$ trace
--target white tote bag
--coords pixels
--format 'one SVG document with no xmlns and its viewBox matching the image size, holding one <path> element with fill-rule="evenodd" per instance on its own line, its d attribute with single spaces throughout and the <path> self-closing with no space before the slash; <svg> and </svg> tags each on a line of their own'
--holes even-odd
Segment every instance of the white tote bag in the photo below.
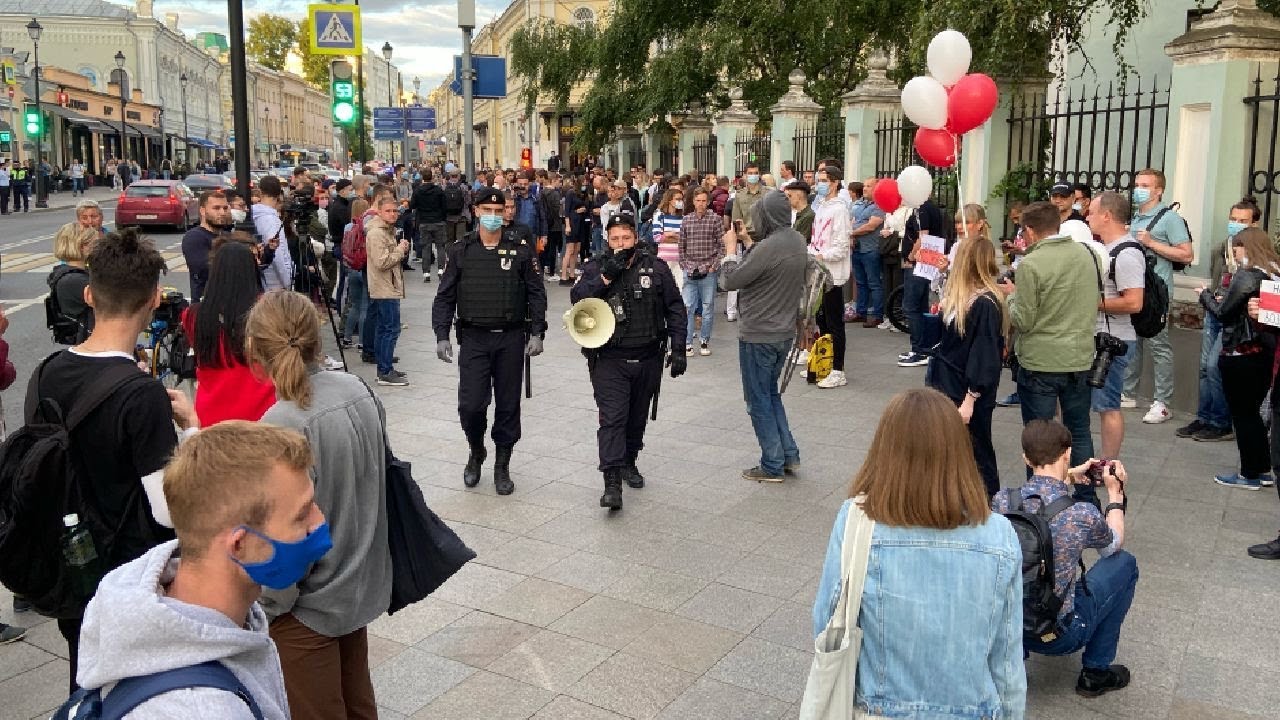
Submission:
<svg viewBox="0 0 1280 720">
<path fill-rule="evenodd" d="M 841 562 L 842 588 L 837 605 L 827 626 L 815 640 L 815 652 L 801 705 L 800 720 L 852 720 L 855 716 L 855 703 L 856 672 L 863 633 L 857 624 L 867 568 L 874 522 L 865 515 L 856 501 L 850 504 L 844 531 Z"/>
</svg>

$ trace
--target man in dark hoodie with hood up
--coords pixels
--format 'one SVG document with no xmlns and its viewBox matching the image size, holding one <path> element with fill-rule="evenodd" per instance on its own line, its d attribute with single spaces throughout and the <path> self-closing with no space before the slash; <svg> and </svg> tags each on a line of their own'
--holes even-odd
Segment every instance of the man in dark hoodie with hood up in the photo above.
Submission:
<svg viewBox="0 0 1280 720">
<path fill-rule="evenodd" d="M 799 450 L 791 433 L 782 402 L 778 382 L 795 337 L 797 315 L 805 285 L 807 254 L 805 237 L 791 228 L 791 206 L 784 192 L 768 190 L 752 209 L 752 234 L 736 235 L 732 228 L 724 234 L 725 256 L 718 284 L 726 291 L 738 290 L 740 371 L 749 414 L 762 452 L 759 465 L 742 472 L 743 479 L 781 483 L 784 473 L 797 471 L 800 461 Z M 739 241 L 747 248 L 740 257 L 736 252 Z M 764 238 L 753 244 L 751 236 Z"/>
</svg>

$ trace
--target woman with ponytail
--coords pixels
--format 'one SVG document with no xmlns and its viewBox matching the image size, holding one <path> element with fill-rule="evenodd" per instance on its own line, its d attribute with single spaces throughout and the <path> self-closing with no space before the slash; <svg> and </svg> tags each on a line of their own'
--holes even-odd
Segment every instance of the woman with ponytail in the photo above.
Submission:
<svg viewBox="0 0 1280 720">
<path fill-rule="evenodd" d="M 251 310 L 246 327 L 248 361 L 273 381 L 278 399 L 261 420 L 301 431 L 312 444 L 315 500 L 329 522 L 333 547 L 296 586 L 263 591 L 261 603 L 271 620 L 270 635 L 278 647 L 292 716 L 313 719 L 377 718 L 377 707 L 369 674 L 366 626 L 388 609 L 391 589 L 391 570 L 385 494 L 385 440 L 382 404 L 356 375 L 323 371 L 319 312 L 305 296 L 279 289 L 265 294 Z"/>
<path fill-rule="evenodd" d="M 1261 281 L 1280 277 L 1280 260 L 1265 231 L 1254 226 L 1239 231 L 1231 238 L 1230 247 L 1237 267 L 1225 292 L 1203 287 L 1199 293 L 1199 301 L 1204 308 L 1222 327 L 1219 368 L 1240 458 L 1240 470 L 1215 476 L 1214 481 L 1223 485 L 1253 490 L 1273 484 L 1268 436 L 1260 414 L 1261 405 L 1272 385 L 1272 371 L 1276 345 L 1273 333 L 1263 331 L 1248 317 L 1247 308 L 1250 299 L 1259 297 Z"/>
</svg>

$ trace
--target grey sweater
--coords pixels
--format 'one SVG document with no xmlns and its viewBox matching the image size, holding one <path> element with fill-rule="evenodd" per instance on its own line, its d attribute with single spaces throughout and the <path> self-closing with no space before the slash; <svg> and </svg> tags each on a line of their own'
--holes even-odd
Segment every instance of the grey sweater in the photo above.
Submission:
<svg viewBox="0 0 1280 720">
<path fill-rule="evenodd" d="M 312 476 L 315 484 L 315 499 L 330 525 L 333 547 L 295 588 L 283 591 L 264 590 L 261 604 L 271 619 L 289 612 L 315 633 L 336 638 L 364 627 L 387 610 L 390 600 L 392 574 L 387 532 L 383 414 L 381 405 L 362 381 L 351 374 L 313 370 L 310 377 L 313 394 L 310 408 L 303 410 L 291 401 L 278 401 L 264 414 L 262 421 L 302 431 L 311 444 L 315 460 Z"/>
<path fill-rule="evenodd" d="M 719 284 L 723 290 L 739 290 L 740 340 L 753 343 L 776 343 L 794 340 L 797 314 L 804 288 L 807 259 L 806 243 L 802 235 L 791 228 L 791 209 L 784 192 L 769 189 L 752 209 L 755 234 L 765 238 L 752 245 L 741 259 L 726 258 L 720 267 Z"/>
</svg>

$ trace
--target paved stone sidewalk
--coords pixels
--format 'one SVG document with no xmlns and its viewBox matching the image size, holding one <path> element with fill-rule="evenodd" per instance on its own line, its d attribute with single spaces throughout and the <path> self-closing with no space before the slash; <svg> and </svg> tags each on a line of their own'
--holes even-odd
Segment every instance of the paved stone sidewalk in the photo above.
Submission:
<svg viewBox="0 0 1280 720">
<path fill-rule="evenodd" d="M 686 377 L 664 380 L 658 422 L 651 424 L 639 466 L 649 480 L 645 490 L 625 490 L 625 510 L 611 518 L 596 503 L 603 486 L 596 468 L 595 415 L 583 359 L 559 326 L 568 290 L 552 286 L 547 352 L 534 362 L 532 400 L 524 400 L 524 435 L 512 461 L 517 493 L 504 499 L 493 495 L 490 460 L 480 487 L 468 492 L 459 481 L 467 450 L 456 417 L 456 366 L 437 362 L 428 318 L 434 284 L 423 286 L 411 277 L 400 355 L 413 386 L 382 389 L 396 452 L 411 460 L 428 501 L 480 555 L 429 600 L 371 625 L 371 665 L 383 718 L 596 720 L 631 718 L 710 720 L 795 718 L 810 658 L 811 606 L 830 526 L 877 422 L 879 411 L 894 393 L 922 382 L 923 370 L 894 367 L 904 336 L 849 325 L 848 387 L 825 391 L 797 382 L 785 397 L 803 455 L 802 473 L 781 485 L 759 485 L 739 480 L 739 472 L 759 459 L 737 381 L 736 324 L 717 321 L 713 357 L 691 357 Z M 1238 719 L 1276 717 L 1280 694 L 1270 674 L 1280 668 L 1280 622 L 1272 610 L 1280 599 L 1280 565 L 1249 559 L 1243 547 L 1272 536 L 1280 522 L 1276 495 L 1221 488 L 1209 479 L 1235 462 L 1234 444 L 1174 440 L 1174 423 L 1145 427 L 1131 411 L 1124 457 L 1132 475 L 1128 547 L 1138 556 L 1142 576 L 1118 657 L 1134 671 L 1129 689 L 1089 702 L 1072 693 L 1079 657 L 1030 659 L 1028 717 L 1038 720 L 1108 718 Z M 65 648 L 53 624 L 45 622 L 20 643 L 0 648 L 0 718 L 34 718 L 59 702 L 65 690 Z M 1018 410 L 997 410 L 997 448 L 1007 486 L 1020 482 Z M 12 621 L 7 595 L 0 594 L 0 620 Z"/>
</svg>

